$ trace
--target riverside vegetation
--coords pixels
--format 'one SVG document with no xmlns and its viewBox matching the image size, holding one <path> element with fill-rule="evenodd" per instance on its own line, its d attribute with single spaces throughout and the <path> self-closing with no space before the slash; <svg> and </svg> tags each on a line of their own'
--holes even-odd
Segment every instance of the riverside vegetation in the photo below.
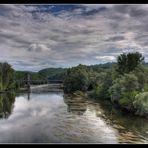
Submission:
<svg viewBox="0 0 148 148">
<path fill-rule="evenodd" d="M 132 53 L 124 53 L 118 56 L 117 61 L 117 63 L 113 63 L 112 65 L 107 68 L 103 68 L 96 65 L 97 66 L 92 66 L 78 65 L 77 67 L 69 68 L 66 73 L 64 81 L 64 86 L 65 93 L 73 93 L 76 91 L 80 91 L 84 92 L 88 94 L 90 98 L 101 99 L 107 99 L 111 101 L 112 103 L 117 105 L 121 108 L 128 111 L 140 116 L 148 116 L 148 69 L 144 64 L 144 57 L 139 52 L 136 52 Z"/>
<path fill-rule="evenodd" d="M 144 61 L 144 58 L 141 53 L 137 52 L 132 53 L 124 53 L 118 56 L 116 63 L 110 63 L 95 65 L 88 66 L 84 65 L 79 65 L 75 67 L 69 68 L 50 68 L 44 69 L 38 72 L 30 72 L 32 81 L 33 80 L 43 79 L 41 80 L 54 79 L 63 80 L 64 90 L 65 94 L 74 94 L 78 91 L 86 94 L 91 98 L 100 99 L 105 99 L 110 101 L 118 106 L 123 109 L 133 113 L 140 116 L 148 116 L 148 69 L 147 65 Z M 7 63 L 0 63 L 0 92 L 11 90 L 17 90 L 22 86 L 18 84 L 16 80 L 20 80 L 26 78 L 27 71 L 16 71 Z"/>
</svg>

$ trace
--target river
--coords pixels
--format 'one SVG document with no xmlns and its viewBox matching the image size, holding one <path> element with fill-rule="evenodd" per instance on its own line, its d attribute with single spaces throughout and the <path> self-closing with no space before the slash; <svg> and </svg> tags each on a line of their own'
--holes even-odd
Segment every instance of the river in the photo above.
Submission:
<svg viewBox="0 0 148 148">
<path fill-rule="evenodd" d="M 62 92 L 42 92 L 38 93 L 34 93 L 28 94 L 26 93 L 18 94 L 15 96 L 11 95 L 1 94 L 0 99 L 0 143 L 148 143 L 148 120 L 143 118 L 133 116 L 129 114 L 124 113 L 112 107 L 109 102 L 105 101 L 99 101 L 99 102 L 80 97 L 65 96 Z"/>
</svg>

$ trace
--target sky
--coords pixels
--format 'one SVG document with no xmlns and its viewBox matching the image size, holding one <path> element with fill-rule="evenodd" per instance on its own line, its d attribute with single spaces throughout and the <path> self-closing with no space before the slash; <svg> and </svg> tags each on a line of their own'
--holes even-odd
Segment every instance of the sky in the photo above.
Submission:
<svg viewBox="0 0 148 148">
<path fill-rule="evenodd" d="M 20 4 L 16 5 L 9 4 L 5 5 L 0 5 L 0 62 L 8 62 L 16 70 L 23 70 L 36 71 L 50 67 L 71 67 L 80 64 L 90 65 L 108 62 L 115 62 L 118 55 L 124 52 L 132 52 L 137 51 L 143 54 L 147 63 L 148 61 L 148 5 L 146 4 L 129 5 L 121 4 L 92 4 L 60 5 L 25 5 Z"/>
</svg>

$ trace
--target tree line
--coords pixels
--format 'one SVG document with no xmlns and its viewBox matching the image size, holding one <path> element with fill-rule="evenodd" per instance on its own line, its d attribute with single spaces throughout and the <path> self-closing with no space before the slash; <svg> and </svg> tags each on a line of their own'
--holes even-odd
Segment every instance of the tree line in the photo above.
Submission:
<svg viewBox="0 0 148 148">
<path fill-rule="evenodd" d="M 50 68 L 42 70 L 36 73 L 31 71 L 31 77 L 33 80 L 37 79 L 41 79 L 45 80 L 50 79 L 59 79 L 64 80 L 64 93 L 73 93 L 77 91 L 84 92 L 88 94 L 90 98 L 101 99 L 107 99 L 114 103 L 118 105 L 122 108 L 135 113 L 135 114 L 143 116 L 148 116 L 148 68 L 144 62 L 144 58 L 141 53 L 137 52 L 132 53 L 124 53 L 118 56 L 116 63 L 108 63 L 99 65 L 95 65 L 87 66 L 81 64 L 75 67 L 65 69 L 63 68 Z M 0 92 L 12 90 L 18 90 L 19 88 L 18 84 L 16 80 L 20 80 L 25 78 L 28 72 L 24 72 L 16 71 L 11 67 L 11 65 L 5 62 L 6 63 L 0 63 Z"/>
<path fill-rule="evenodd" d="M 87 92 L 88 96 L 93 98 L 100 99 L 107 99 L 118 105 L 122 108 L 141 116 L 147 116 L 148 114 L 148 68 L 144 66 L 144 58 L 141 53 L 137 52 L 132 52 L 134 53 L 124 53 L 118 56 L 117 59 L 117 63 L 115 63 L 107 68 L 102 68 L 98 67 L 98 68 L 92 66 L 78 65 L 77 67 L 69 68 L 66 73 L 64 79 L 64 89 L 65 93 L 72 93 L 76 91 L 78 91 Z"/>
</svg>

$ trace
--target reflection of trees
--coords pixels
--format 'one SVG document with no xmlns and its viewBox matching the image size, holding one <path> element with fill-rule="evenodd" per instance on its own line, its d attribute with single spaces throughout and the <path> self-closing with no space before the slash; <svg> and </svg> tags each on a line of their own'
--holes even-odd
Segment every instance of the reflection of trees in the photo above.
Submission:
<svg viewBox="0 0 148 148">
<path fill-rule="evenodd" d="M 15 98 L 15 93 L 3 93 L 1 94 L 0 95 L 0 118 L 8 118 L 9 116 L 12 112 L 14 106 Z"/>
<path fill-rule="evenodd" d="M 110 101 L 101 100 L 96 102 L 99 102 L 95 104 L 94 107 L 94 108 L 96 112 L 96 116 L 99 117 L 103 118 L 107 124 L 111 125 L 113 127 L 118 130 L 119 135 L 118 136 L 118 141 L 121 143 L 135 143 L 142 142 L 142 140 L 146 139 L 147 142 L 147 137 L 148 135 L 146 131 L 148 131 L 148 120 L 145 118 L 139 117 L 134 115 L 127 112 L 125 112 L 116 106 L 113 106 Z M 101 109 L 101 114 L 100 112 Z"/>
<path fill-rule="evenodd" d="M 86 100 L 83 98 L 79 96 L 71 95 L 64 95 L 64 101 L 67 105 L 67 111 L 77 115 L 83 115 L 87 108 Z"/>
</svg>

